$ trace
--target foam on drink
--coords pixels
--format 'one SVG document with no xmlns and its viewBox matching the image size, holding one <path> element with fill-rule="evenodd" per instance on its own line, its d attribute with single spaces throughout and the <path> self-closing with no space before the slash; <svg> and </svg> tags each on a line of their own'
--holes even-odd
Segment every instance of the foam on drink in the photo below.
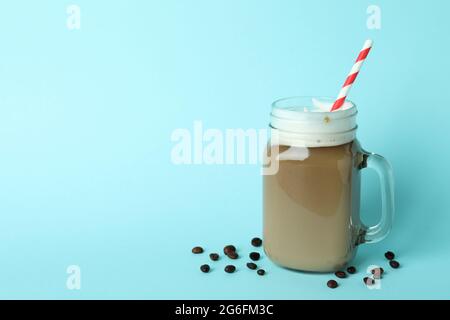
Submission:
<svg viewBox="0 0 450 320">
<path fill-rule="evenodd" d="M 272 109 L 271 120 L 272 136 L 279 139 L 274 143 L 294 146 L 315 147 L 336 146 L 355 140 L 357 126 L 356 121 L 357 110 L 355 105 L 347 100 L 341 110 L 336 112 L 329 112 L 329 107 L 333 105 L 333 99 L 325 98 L 302 98 L 295 104 L 295 98 L 289 98 L 275 102 Z"/>
</svg>

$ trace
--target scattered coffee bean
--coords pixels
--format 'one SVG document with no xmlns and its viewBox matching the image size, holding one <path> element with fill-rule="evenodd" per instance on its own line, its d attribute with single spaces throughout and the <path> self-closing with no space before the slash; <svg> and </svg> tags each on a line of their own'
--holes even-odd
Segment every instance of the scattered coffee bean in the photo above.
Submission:
<svg viewBox="0 0 450 320">
<path fill-rule="evenodd" d="M 212 253 L 209 255 L 211 260 L 214 261 L 218 261 L 219 259 L 219 254 L 215 253 Z"/>
<path fill-rule="evenodd" d="M 338 283 L 334 280 L 330 280 L 327 282 L 327 286 L 332 289 L 334 289 L 338 287 Z"/>
<path fill-rule="evenodd" d="M 353 266 L 351 266 L 347 268 L 347 272 L 350 274 L 355 274 L 357 271 L 355 267 Z"/>
<path fill-rule="evenodd" d="M 367 277 L 366 276 L 363 280 L 365 285 L 366 284 L 368 286 L 374 285 L 375 284 L 375 280 L 371 278 Z"/>
<path fill-rule="evenodd" d="M 228 254 L 228 257 L 231 259 L 235 260 L 239 258 L 239 256 L 236 252 L 232 251 L 231 250 Z"/>
<path fill-rule="evenodd" d="M 382 267 L 378 267 L 373 269 L 372 268 L 371 273 L 374 274 L 378 272 L 382 274 L 384 273 L 384 269 Z"/>
<path fill-rule="evenodd" d="M 204 266 L 203 264 L 200 268 L 203 273 L 208 273 L 210 270 L 210 266 L 206 264 Z"/>
<path fill-rule="evenodd" d="M 260 268 L 257 272 L 258 275 L 263 276 L 264 276 L 266 272 L 264 271 L 266 270 L 261 269 Z"/>
<path fill-rule="evenodd" d="M 389 251 L 385 253 L 385 255 L 386 259 L 391 260 L 393 260 L 395 258 L 395 254 L 393 252 Z"/>
<path fill-rule="evenodd" d="M 258 261 L 260 258 L 260 254 L 257 252 L 253 252 L 249 254 L 250 259 L 254 261 Z"/>
<path fill-rule="evenodd" d="M 255 247 L 261 247 L 262 243 L 262 240 L 260 238 L 256 237 L 251 240 L 251 244 Z"/>
<path fill-rule="evenodd" d="M 391 260 L 389 263 L 392 268 L 396 269 L 400 267 L 400 263 L 399 262 L 395 260 Z"/>
<path fill-rule="evenodd" d="M 342 279 L 347 277 L 347 274 L 343 271 L 337 271 L 335 274 L 335 276 Z"/>
<path fill-rule="evenodd" d="M 236 247 L 232 245 L 228 245 L 224 247 L 224 254 L 227 255 L 232 252 L 236 253 L 234 252 L 236 252 Z"/>
<path fill-rule="evenodd" d="M 380 267 L 379 268 L 375 268 L 371 270 L 371 272 L 374 276 L 375 279 L 380 279 L 384 273 L 384 269 Z"/>
<path fill-rule="evenodd" d="M 198 246 L 199 247 L 195 247 L 192 249 L 192 253 L 196 254 L 200 254 L 204 252 L 203 248 Z"/>
<path fill-rule="evenodd" d="M 252 270 L 256 270 L 257 269 L 257 265 L 254 263 L 249 262 L 251 263 L 247 263 L 247 267 Z"/>
<path fill-rule="evenodd" d="M 227 265 L 224 270 L 225 270 L 226 273 L 234 273 L 236 271 L 236 267 L 233 265 Z"/>
</svg>

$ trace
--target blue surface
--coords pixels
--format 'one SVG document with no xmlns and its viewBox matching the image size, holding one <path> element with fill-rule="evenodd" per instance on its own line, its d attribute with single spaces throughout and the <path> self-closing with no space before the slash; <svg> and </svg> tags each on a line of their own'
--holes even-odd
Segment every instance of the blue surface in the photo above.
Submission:
<svg viewBox="0 0 450 320">
<path fill-rule="evenodd" d="M 0 19 L 1 58 L 0 70 L 0 298 L 240 298 L 333 299 L 450 298 L 450 241 L 449 152 L 448 131 L 450 114 L 448 40 L 450 3 L 446 1 L 375 1 L 382 9 L 382 30 L 368 30 L 366 25 L 368 1 L 221 1 L 75 1 L 81 8 L 81 30 L 66 29 L 66 1 L 15 1 L 1 2 Z M 216 264 L 210 275 L 201 274 L 197 267 L 208 258 L 190 254 L 191 247 L 199 244 L 218 252 L 226 243 L 238 244 L 243 254 L 249 251 L 248 241 L 261 233 L 261 179 L 258 166 L 174 166 L 170 160 L 172 130 L 179 128 L 192 128 L 194 120 L 202 120 L 207 128 L 266 128 L 271 101 L 293 95 L 335 95 L 365 39 L 371 37 L 376 44 L 350 96 L 359 106 L 359 138 L 365 148 L 388 157 L 395 169 L 397 214 L 392 234 L 381 244 L 362 246 L 355 262 L 361 274 L 342 281 L 339 289 L 332 291 L 324 285 L 331 275 L 309 275 L 284 270 L 263 259 L 260 264 L 269 272 L 263 279 L 242 268 L 234 275 L 223 274 L 224 259 Z M 381 290 L 367 290 L 361 282 L 365 267 L 373 263 L 385 265 L 383 254 L 386 249 L 395 250 L 403 268 L 387 272 Z M 378 184 L 373 174 L 364 174 L 363 205 L 365 221 L 375 222 L 379 211 Z M 66 289 L 66 267 L 79 264 L 82 272 L 82 288 L 78 292 Z M 246 262 L 243 258 L 236 263 L 242 267 Z"/>
</svg>

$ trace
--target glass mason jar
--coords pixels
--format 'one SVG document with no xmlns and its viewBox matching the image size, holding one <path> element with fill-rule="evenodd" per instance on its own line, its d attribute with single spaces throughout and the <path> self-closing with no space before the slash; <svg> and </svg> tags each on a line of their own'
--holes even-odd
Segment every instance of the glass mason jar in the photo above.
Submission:
<svg viewBox="0 0 450 320">
<path fill-rule="evenodd" d="M 383 240 L 390 230 L 394 212 L 393 175 L 389 163 L 381 156 L 364 151 L 356 138 L 357 126 L 356 122 L 357 108 L 352 102 L 347 101 L 340 111 L 329 112 L 333 103 L 332 99 L 322 98 L 294 97 L 277 101 L 272 105 L 271 122 L 271 135 L 266 152 L 266 161 L 263 168 L 264 180 L 263 202 L 264 220 L 264 248 L 269 258 L 279 265 L 293 269 L 312 272 L 331 272 L 342 268 L 355 256 L 357 246 L 363 243 L 373 243 Z M 375 226 L 365 226 L 360 219 L 360 205 L 361 171 L 366 168 L 374 169 L 380 178 L 382 210 L 381 221 Z"/>
</svg>

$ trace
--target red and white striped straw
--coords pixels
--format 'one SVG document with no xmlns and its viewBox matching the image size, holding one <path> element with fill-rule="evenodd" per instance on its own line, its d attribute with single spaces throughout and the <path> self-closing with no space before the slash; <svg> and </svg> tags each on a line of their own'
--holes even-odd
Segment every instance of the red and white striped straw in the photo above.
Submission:
<svg viewBox="0 0 450 320">
<path fill-rule="evenodd" d="M 348 76 L 331 110 L 332 112 L 337 110 L 341 108 L 344 104 L 351 88 L 357 77 L 365 60 L 367 57 L 373 45 L 373 40 L 366 40 L 362 49 L 359 54 L 359 55 Z"/>
</svg>

